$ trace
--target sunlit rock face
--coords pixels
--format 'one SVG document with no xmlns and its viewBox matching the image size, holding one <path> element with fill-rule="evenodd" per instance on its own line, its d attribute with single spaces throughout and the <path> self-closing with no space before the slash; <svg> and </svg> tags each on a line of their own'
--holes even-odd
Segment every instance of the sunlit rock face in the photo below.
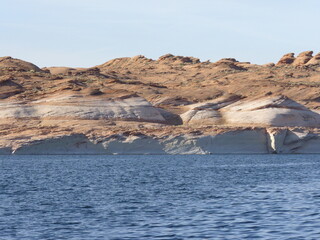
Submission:
<svg viewBox="0 0 320 240">
<path fill-rule="evenodd" d="M 303 128 L 298 128 L 290 130 L 284 128 L 280 129 L 267 129 L 268 137 L 268 142 L 269 152 L 274 153 L 286 154 L 299 153 L 320 153 L 320 134 L 311 131 Z"/>
<path fill-rule="evenodd" d="M 293 63 L 294 66 L 301 66 L 309 62 L 313 57 L 313 51 L 306 51 L 301 53 L 297 56 L 297 57 Z"/>
<path fill-rule="evenodd" d="M 320 126 L 320 116 L 317 112 L 313 111 L 298 103 L 286 97 L 282 96 L 254 100 L 252 101 L 241 101 L 228 106 L 223 109 L 225 118 L 228 123 L 233 124 L 247 124 L 265 126 L 278 126 L 276 127 L 286 126 L 316 127 Z"/>
<path fill-rule="evenodd" d="M 90 68 L 46 67 L 41 69 L 32 63 L 9 57 L 0 57 L 0 154 L 80 154 L 209 154 L 232 153 L 319 153 L 320 113 L 319 81 L 320 65 L 320 53 L 313 55 L 312 50 L 295 55 L 291 53 L 285 55 L 277 64 L 271 63 L 262 65 L 239 61 L 233 58 L 224 58 L 216 62 L 202 61 L 197 58 L 167 54 L 154 61 L 141 55 L 134 57 L 118 58 Z"/>
<path fill-rule="evenodd" d="M 190 106 L 190 110 L 182 114 L 181 117 L 185 123 L 195 123 L 199 122 L 204 123 L 210 123 L 216 125 L 223 124 L 237 126 L 272 126 L 276 127 L 287 126 L 316 127 L 320 126 L 320 116 L 317 111 L 313 111 L 298 103 L 284 96 L 276 96 L 274 97 L 263 98 L 252 100 L 248 100 L 228 101 L 215 103 L 211 102 L 206 102 L 193 105 Z"/>
<path fill-rule="evenodd" d="M 320 65 L 320 53 L 317 54 L 309 60 L 306 64 L 307 65 Z"/>
<path fill-rule="evenodd" d="M 287 54 L 286 54 L 278 61 L 277 66 L 285 65 L 289 65 L 293 63 L 294 62 L 296 58 L 294 57 L 294 53 L 289 53 Z"/>
<path fill-rule="evenodd" d="M 157 122 L 165 123 L 166 121 L 158 109 L 154 107 L 146 100 L 140 97 L 132 97 L 121 99 L 115 99 L 113 100 L 94 97 L 84 97 L 81 95 L 73 95 L 61 96 L 56 96 L 26 103 L 16 102 L 12 102 L 0 103 L 0 118 L 13 118 L 17 119 L 22 118 L 60 119 L 103 119 L 126 120 L 136 121 Z"/>
</svg>

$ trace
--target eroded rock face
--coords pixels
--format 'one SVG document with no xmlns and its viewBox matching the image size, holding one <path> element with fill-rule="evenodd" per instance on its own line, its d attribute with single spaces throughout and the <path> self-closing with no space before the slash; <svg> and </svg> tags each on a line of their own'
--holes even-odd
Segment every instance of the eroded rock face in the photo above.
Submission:
<svg viewBox="0 0 320 240">
<path fill-rule="evenodd" d="M 111 100 L 93 96 L 91 97 L 80 95 L 59 95 L 47 98 L 36 101 L 29 102 L 28 104 L 16 102 L 14 103 L 4 103 L 0 104 L 0 118 L 12 118 L 16 119 L 29 118 L 52 119 L 103 119 L 126 120 L 137 121 L 166 123 L 165 119 L 157 108 L 153 107 L 148 101 L 140 97 L 133 97 Z"/>
<path fill-rule="evenodd" d="M 320 63 L 320 53 L 317 54 L 307 62 L 307 65 L 319 65 Z"/>
<path fill-rule="evenodd" d="M 279 61 L 276 65 L 278 66 L 285 65 L 289 65 L 293 63 L 294 62 L 296 58 L 294 57 L 294 53 L 287 53 L 289 54 L 285 54 Z"/>
<path fill-rule="evenodd" d="M 182 114 L 181 113 L 181 118 L 185 124 L 211 124 L 216 125 L 223 124 L 224 122 L 223 116 L 221 112 L 220 111 L 223 107 L 227 106 L 241 99 L 237 96 L 232 96 L 230 97 L 205 102 L 189 105 L 188 107 L 190 110 Z"/>
<path fill-rule="evenodd" d="M 206 154 L 222 153 L 316 152 L 318 145 L 320 104 L 319 97 L 319 53 L 313 57 L 310 51 L 300 54 L 295 60 L 293 53 L 286 55 L 277 66 L 273 64 L 259 65 L 248 62 L 240 62 L 232 58 L 225 58 L 213 63 L 209 61 L 201 62 L 198 58 L 170 55 L 165 55 L 156 60 L 149 59 L 141 55 L 133 57 L 115 59 L 98 66 L 89 68 L 44 68 L 42 72 L 32 64 L 8 57 L 0 59 L 0 148 L 4 149 L 2 153 L 14 150 L 34 152 L 46 148 L 64 148 L 57 142 L 62 142 L 72 150 L 71 143 L 76 143 L 91 152 L 106 154 Z M 269 127 L 277 127 L 278 131 L 266 132 Z M 82 137 L 70 137 L 76 134 L 82 134 Z M 97 151 L 91 144 L 99 146 Z M 78 153 L 75 147 L 71 152 Z"/>
<path fill-rule="evenodd" d="M 293 64 L 295 66 L 300 66 L 305 64 L 309 62 L 312 58 L 313 51 L 307 51 L 300 53 L 294 61 Z"/>
<path fill-rule="evenodd" d="M 236 59 L 232 58 L 224 58 L 212 64 L 214 67 L 223 70 L 234 70 L 243 71 L 248 70 L 242 66 L 240 66 L 242 65 L 237 63 L 239 63 Z"/>
<path fill-rule="evenodd" d="M 189 110 L 189 111 L 181 115 L 182 120 L 183 118 L 184 123 L 204 123 L 208 124 L 219 125 L 221 122 L 222 124 L 222 118 L 221 114 L 217 111 L 212 109 L 206 109 L 200 110 L 202 109 L 196 109 L 198 110 L 192 109 L 194 110 Z"/>
<path fill-rule="evenodd" d="M 269 152 L 274 153 L 286 154 L 295 153 L 316 153 L 320 152 L 320 135 L 312 132 L 307 129 L 301 129 L 297 128 L 292 130 L 284 129 L 267 129 L 268 134 L 269 146 Z"/>
<path fill-rule="evenodd" d="M 4 99 L 14 95 L 18 94 L 22 92 L 22 86 L 14 81 L 14 77 L 11 75 L 5 75 L 0 77 L 0 99 Z"/>
<path fill-rule="evenodd" d="M 197 143 L 206 154 L 222 154 L 227 153 L 238 154 L 247 153 L 249 152 L 255 154 L 261 154 L 268 153 L 267 144 L 267 140 L 266 135 L 264 129 L 258 129 L 254 130 L 236 130 L 223 133 L 212 136 L 205 136 L 198 139 Z"/>
<path fill-rule="evenodd" d="M 114 136 L 98 142 L 93 141 L 80 134 L 75 134 L 67 136 L 62 136 L 31 142 L 17 148 L 12 152 L 15 154 L 66 154 L 210 154 L 233 153 L 268 153 L 266 130 L 262 129 L 257 130 L 250 130 L 232 131 L 215 135 L 208 136 L 204 135 L 194 135 L 188 134 L 176 136 L 165 136 L 161 138 L 143 135 L 135 136 Z"/>
<path fill-rule="evenodd" d="M 276 96 L 274 97 L 269 97 L 253 100 L 248 100 L 230 99 L 220 102 L 206 102 L 193 105 L 190 106 L 191 110 L 188 111 L 181 115 L 181 117 L 185 123 L 209 123 L 217 125 L 224 124 L 234 126 L 275 126 L 279 127 L 284 126 L 292 126 L 315 127 L 320 126 L 320 115 L 316 111 L 312 111 L 300 104 L 284 96 Z"/>
<path fill-rule="evenodd" d="M 307 51 L 300 53 L 295 59 L 294 54 L 295 53 L 290 53 L 286 54 L 281 58 L 277 64 L 277 66 L 289 65 L 296 66 L 312 65 L 316 65 L 319 64 L 320 60 L 320 53 L 316 54 L 318 55 L 313 56 L 313 51 Z"/>
<path fill-rule="evenodd" d="M 302 105 L 284 96 L 277 96 L 273 97 L 251 101 L 240 101 L 235 103 L 228 106 L 223 109 L 225 118 L 228 123 L 235 124 L 245 124 L 265 126 L 295 126 L 312 127 L 316 127 L 320 126 L 320 115 L 317 113 L 308 109 Z"/>
<path fill-rule="evenodd" d="M 119 136 L 116 138 L 112 138 L 105 141 L 103 143 L 106 153 L 111 154 L 137 154 L 141 155 L 146 154 L 166 154 L 161 143 L 158 139 L 147 136 L 142 135 L 140 136 L 129 136 L 125 137 L 123 136 Z"/>
<path fill-rule="evenodd" d="M 235 130 L 209 135 L 202 135 L 184 134 L 176 136 L 165 136 L 159 137 L 143 135 L 128 136 L 120 135 L 112 136 L 100 141 L 90 140 L 85 136 L 81 134 L 75 134 L 67 136 L 60 136 L 32 142 L 25 144 L 14 149 L 13 154 L 223 154 L 227 153 L 240 154 L 259 154 L 276 153 L 280 154 L 299 153 L 320 153 L 320 134 L 312 132 L 310 130 L 298 128 L 293 129 L 281 128 L 272 128 L 270 129 L 259 128 L 255 129 L 249 129 Z M 9 154 L 10 148 L 0 150 L 0 154 Z"/>
<path fill-rule="evenodd" d="M 185 64 L 193 64 L 200 63 L 200 60 L 198 58 L 190 57 L 179 56 L 175 56 L 171 54 L 167 54 L 160 57 L 159 56 L 158 62 L 165 62 L 170 63 L 175 62 Z"/>
<path fill-rule="evenodd" d="M 67 136 L 61 136 L 53 138 L 49 138 L 44 140 L 36 141 L 30 143 L 19 147 L 13 151 L 14 154 L 19 155 L 49 155 L 62 154 L 67 155 L 72 154 L 70 155 L 77 154 L 85 155 L 94 154 L 106 154 L 105 150 L 101 144 L 95 144 L 92 142 L 85 136 L 81 134 L 75 134 Z"/>
</svg>

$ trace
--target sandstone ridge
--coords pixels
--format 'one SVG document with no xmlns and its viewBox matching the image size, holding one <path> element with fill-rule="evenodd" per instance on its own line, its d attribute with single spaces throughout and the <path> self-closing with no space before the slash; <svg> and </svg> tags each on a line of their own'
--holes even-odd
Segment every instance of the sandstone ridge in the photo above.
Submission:
<svg viewBox="0 0 320 240">
<path fill-rule="evenodd" d="M 294 53 L 290 53 L 286 54 L 281 58 L 277 64 L 277 66 L 286 65 L 300 66 L 307 65 L 319 65 L 320 63 L 320 53 L 317 53 L 314 57 L 313 55 L 313 51 L 307 51 L 300 53 L 295 59 L 294 55 L 296 55 Z"/>
</svg>

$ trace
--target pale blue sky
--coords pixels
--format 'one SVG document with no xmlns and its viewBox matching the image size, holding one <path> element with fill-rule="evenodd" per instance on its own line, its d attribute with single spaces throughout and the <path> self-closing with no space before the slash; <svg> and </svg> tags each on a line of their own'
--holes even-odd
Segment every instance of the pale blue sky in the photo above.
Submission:
<svg viewBox="0 0 320 240">
<path fill-rule="evenodd" d="M 154 59 L 167 53 L 171 53 L 177 55 L 194 56 L 204 60 L 216 61 L 225 57 L 234 57 L 241 61 L 248 61 L 256 63 L 276 62 L 284 53 L 309 50 L 320 51 L 320 33 L 319 29 L 320 19 L 320 0 L 113 0 L 1 0 L 0 15 L 0 56 L 11 56 L 33 62 L 41 67 L 48 66 L 61 66 L 88 67 L 103 63 L 110 59 L 118 57 L 133 56 L 141 54 Z"/>
</svg>

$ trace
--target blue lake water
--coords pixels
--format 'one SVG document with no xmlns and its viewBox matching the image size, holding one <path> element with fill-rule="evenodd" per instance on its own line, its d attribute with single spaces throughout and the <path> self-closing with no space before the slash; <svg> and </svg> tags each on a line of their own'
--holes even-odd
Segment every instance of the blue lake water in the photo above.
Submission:
<svg viewBox="0 0 320 240">
<path fill-rule="evenodd" d="M 275 239 L 320 239 L 320 155 L 209 155 L 205 156 L 0 156 L 0 240 L 17 239 L 21 240 L 106 239 Z"/>
</svg>

